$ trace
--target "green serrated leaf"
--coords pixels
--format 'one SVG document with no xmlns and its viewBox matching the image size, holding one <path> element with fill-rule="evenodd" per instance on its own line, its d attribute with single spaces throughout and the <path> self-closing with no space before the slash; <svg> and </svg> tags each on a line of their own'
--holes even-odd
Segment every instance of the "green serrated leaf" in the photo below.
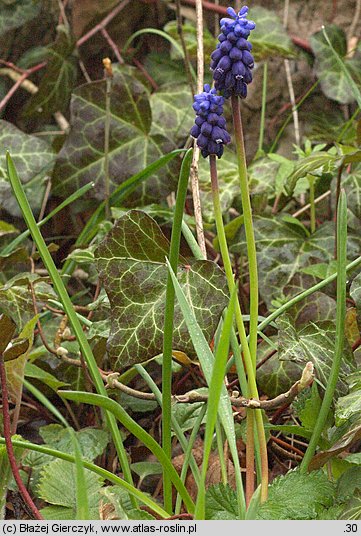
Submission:
<svg viewBox="0 0 361 536">
<path fill-rule="evenodd" d="M 308 396 L 305 400 L 302 408 L 297 412 L 303 426 L 306 430 L 311 431 L 314 429 L 321 406 L 322 401 L 320 397 L 318 392 L 318 388 L 316 382 L 314 382 L 310 390 L 307 391 Z"/>
<path fill-rule="evenodd" d="M 56 460 L 46 465 L 40 476 L 37 491 L 39 497 L 48 503 L 58 506 L 65 507 L 63 519 L 70 519 L 66 516 L 71 513 L 72 515 L 71 519 L 76 519 L 76 469 L 74 464 L 63 460 Z M 90 471 L 85 469 L 85 481 L 88 498 L 91 519 L 99 519 L 99 510 L 100 492 L 102 485 L 102 479 Z M 42 512 L 45 518 L 49 519 L 49 510 L 45 509 Z M 54 511 L 50 512 L 54 515 Z"/>
<path fill-rule="evenodd" d="M 154 220 L 146 214 L 139 211 L 130 211 L 124 217 L 120 218 L 106 238 L 98 247 L 95 254 L 97 268 L 103 281 L 111 306 L 111 333 L 108 342 L 108 349 L 114 370 L 132 364 L 142 362 L 162 352 L 163 331 L 167 270 L 165 260 L 169 252 L 169 243 Z M 211 341 L 222 311 L 227 303 L 225 279 L 223 274 L 214 263 L 207 261 L 191 261 L 190 267 L 184 259 L 180 259 L 181 264 L 178 274 L 181 285 L 190 300 L 198 321 L 202 328 L 207 339 Z M 195 355 L 185 322 L 178 305 L 175 310 L 173 348 L 184 352 L 190 357 Z"/>
<path fill-rule="evenodd" d="M 234 520 L 238 518 L 238 509 L 236 492 L 228 485 L 219 484 L 210 487 L 206 492 L 206 506 L 205 504 L 206 511 L 205 518 L 208 520 Z"/>
<path fill-rule="evenodd" d="M 92 428 L 85 428 L 75 433 L 81 449 L 82 455 L 85 459 L 93 460 L 98 456 L 102 454 L 109 441 L 109 437 L 106 431 Z M 73 454 L 74 449 L 72 441 L 68 431 L 62 426 L 58 424 L 50 424 L 39 429 L 39 432 L 45 443 L 58 450 Z"/>
<path fill-rule="evenodd" d="M 269 488 L 269 495 L 268 499 L 264 504 L 260 506 L 258 513 L 258 519 L 297 520 L 305 520 L 316 519 L 319 511 L 323 508 L 331 506 L 333 502 L 335 490 L 333 484 L 328 479 L 327 475 L 322 471 L 314 471 L 308 474 L 301 474 L 297 471 L 291 471 L 284 476 L 278 477 L 273 481 Z"/>
<path fill-rule="evenodd" d="M 37 17 L 41 8 L 41 4 L 40 0 L 17 0 L 13 2 L 7 2 L 1 6 L 0 15 L 0 36 L 11 30 L 18 28 Z"/>
<path fill-rule="evenodd" d="M 58 26 L 57 29 L 58 34 L 55 43 L 48 50 L 48 60 L 46 69 L 42 76 L 38 91 L 30 99 L 27 103 L 23 112 L 25 116 L 31 116 L 40 113 L 43 120 L 50 118 L 52 114 L 58 111 L 62 112 L 66 110 L 70 100 L 71 92 L 75 84 L 77 75 L 77 60 L 74 54 L 75 46 L 75 40 L 70 34 L 69 30 L 64 26 Z"/>
<path fill-rule="evenodd" d="M 347 104 L 352 102 L 356 99 L 350 88 L 350 81 L 340 63 L 333 52 L 326 39 L 322 30 L 312 35 L 310 39 L 310 43 L 316 59 L 315 64 L 315 71 L 321 83 L 321 87 L 326 96 L 343 104 Z M 357 83 L 360 84 L 361 80 L 359 73 L 361 66 L 361 51 L 359 46 L 351 59 L 346 57 L 347 49 L 346 35 L 343 29 L 335 25 L 329 25 L 325 27 L 325 31 L 335 51 L 341 59 L 351 75 L 353 75 Z"/>
<path fill-rule="evenodd" d="M 115 71 L 111 89 L 110 108 L 111 112 L 109 150 L 109 168 L 111 191 L 131 176 L 139 172 L 166 153 L 175 148 L 173 142 L 167 137 L 160 135 L 151 135 L 152 121 L 151 106 L 147 89 L 136 77 L 122 71 Z M 70 109 L 71 115 L 71 131 L 58 156 L 53 175 L 54 185 L 54 192 L 58 195 L 66 196 L 90 181 L 95 183 L 94 189 L 88 195 L 102 201 L 105 197 L 104 172 L 104 137 L 106 80 L 101 80 L 80 86 L 72 94 Z M 173 163 L 158 170 L 129 197 L 129 202 L 135 203 L 156 202 L 166 197 L 174 188 L 177 178 L 171 171 L 177 166 Z"/>
</svg>

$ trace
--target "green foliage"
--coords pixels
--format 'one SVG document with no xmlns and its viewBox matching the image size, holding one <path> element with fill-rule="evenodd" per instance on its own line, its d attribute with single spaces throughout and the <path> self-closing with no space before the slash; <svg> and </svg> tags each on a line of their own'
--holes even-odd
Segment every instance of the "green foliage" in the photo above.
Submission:
<svg viewBox="0 0 361 536">
<path fill-rule="evenodd" d="M 327 222 L 320 226 L 315 233 L 309 236 L 306 229 L 299 226 L 298 221 L 289 218 L 285 221 L 282 216 L 270 218 L 260 217 L 255 218 L 254 224 L 259 274 L 259 284 L 261 296 L 266 302 L 268 306 L 272 306 L 272 301 L 282 297 L 282 290 L 291 283 L 294 277 L 303 268 L 317 262 L 329 262 L 333 260 L 334 250 L 334 227 L 331 222 Z M 358 235 L 350 233 L 348 241 L 348 258 L 354 258 L 358 253 L 361 241 Z M 244 254 L 246 250 L 244 233 L 240 232 L 231 248 L 232 251 Z"/>
<path fill-rule="evenodd" d="M 83 457 L 89 460 L 93 460 L 103 452 L 109 441 L 109 437 L 106 431 L 93 428 L 84 428 L 78 432 L 74 432 L 79 443 L 82 454 Z M 67 429 L 64 429 L 60 424 L 51 424 L 41 428 L 39 432 L 45 443 L 54 448 L 63 452 L 72 453 L 74 450 L 72 440 Z"/>
<path fill-rule="evenodd" d="M 0 156 L 0 205 L 6 209 L 13 216 L 19 216 L 19 209 L 12 195 L 10 185 L 7 179 L 5 157 L 4 150 L 11 150 L 16 165 L 30 203 L 35 210 L 39 210 L 41 203 L 44 177 L 51 172 L 54 163 L 55 157 L 54 153 L 49 143 L 33 135 L 26 134 L 20 130 L 11 123 L 1 120 L 0 123 L 0 141 L 2 149 Z"/>
<path fill-rule="evenodd" d="M 37 17 L 41 8 L 41 0 L 14 0 L 14 2 L 6 2 L 5 0 L 1 0 L 0 5 L 0 35 L 1 37 L 9 31 L 21 27 L 27 22 L 32 20 Z"/>
<path fill-rule="evenodd" d="M 256 22 L 256 27 L 252 34 L 253 53 L 256 61 L 276 56 L 285 57 L 295 57 L 295 50 L 289 37 L 279 17 L 272 11 L 260 6 L 254 6 L 250 11 L 250 18 Z"/>
<path fill-rule="evenodd" d="M 316 519 L 318 514 L 322 508 L 331 506 L 333 502 L 335 490 L 334 486 L 328 479 L 326 474 L 322 471 L 314 471 L 309 474 L 303 475 L 296 471 L 291 471 L 284 476 L 277 477 L 272 483 L 269 489 L 269 499 L 258 509 L 258 519 L 278 519 L 305 520 Z"/>
<path fill-rule="evenodd" d="M 323 31 L 319 31 L 311 36 L 310 43 L 316 59 L 315 64 L 316 74 L 320 80 L 322 89 L 327 97 L 344 104 L 350 103 L 354 101 L 355 97 L 350 89 L 350 82 L 348 77 L 345 73 L 345 69 L 340 64 L 335 56 L 324 35 Z M 359 85 L 361 82 L 359 74 L 361 65 L 361 52 L 358 48 L 352 58 L 347 58 L 347 45 L 345 32 L 340 28 L 334 25 L 330 25 L 325 27 L 325 31 L 336 53 L 343 61 L 345 67 L 354 78 Z"/>
<path fill-rule="evenodd" d="M 145 85 L 129 71 L 125 70 L 115 71 L 112 85 L 110 103 L 111 116 L 109 150 L 109 167 L 111 190 L 133 175 L 139 172 L 163 155 L 176 147 L 169 135 L 169 122 L 164 136 L 164 114 L 159 107 L 160 101 L 164 102 L 163 109 L 179 107 L 179 101 L 187 96 L 184 91 L 177 94 L 174 99 L 165 91 L 158 97 L 150 97 Z M 71 113 L 71 131 L 63 147 L 58 155 L 53 177 L 55 186 L 54 192 L 59 195 L 66 196 L 80 186 L 90 181 L 94 182 L 95 186 L 91 195 L 99 200 L 104 199 L 105 191 L 103 171 L 104 167 L 104 134 L 106 82 L 101 80 L 80 86 L 73 92 L 70 109 Z M 138 188 L 130 198 L 131 202 L 140 204 L 148 202 L 156 202 L 170 193 L 176 184 L 175 166 L 168 165 L 154 173 L 144 186 Z M 173 112 L 168 119 L 172 126 L 171 133 L 175 136 L 186 128 L 188 117 L 183 113 L 177 114 Z M 156 101 L 157 110 L 156 115 L 158 124 L 152 116 L 152 101 Z"/>
<path fill-rule="evenodd" d="M 120 218 L 105 240 L 98 247 L 95 253 L 97 267 L 110 300 L 112 325 L 108 345 L 108 349 L 114 368 L 121 368 L 127 365 L 144 361 L 162 352 L 164 313 L 164 301 L 166 289 L 167 271 L 165 260 L 169 253 L 169 243 L 154 220 L 141 211 L 130 211 L 124 217 Z M 180 283 L 192 302 L 196 317 L 209 341 L 213 336 L 221 313 L 226 304 L 226 288 L 224 276 L 214 263 L 207 261 L 188 261 L 180 259 L 181 265 L 178 271 Z M 193 346 L 180 310 L 175 308 L 173 348 L 194 356 Z"/>
<path fill-rule="evenodd" d="M 303 367 L 309 361 L 313 362 L 317 377 L 324 389 L 327 384 L 333 359 L 335 339 L 335 325 L 331 322 L 322 322 L 317 325 L 312 323 L 307 324 L 299 330 L 296 329 L 288 317 L 284 316 L 279 318 L 277 322 L 279 327 L 279 359 L 298 363 Z M 344 354 L 341 366 L 337 388 L 338 395 L 347 392 L 346 378 L 355 370 L 355 365 L 352 352 L 345 342 Z"/>
<path fill-rule="evenodd" d="M 237 500 L 237 496 L 234 490 L 229 485 L 225 486 L 224 484 L 218 484 L 209 488 L 206 493 L 206 520 L 232 520 L 237 519 L 238 515 Z"/>
<path fill-rule="evenodd" d="M 47 502 L 59 508 L 49 507 L 42 508 L 42 515 L 47 519 L 54 519 L 54 514 L 56 514 L 56 518 L 69 519 L 76 519 L 76 470 L 75 465 L 63 460 L 56 460 L 46 465 L 41 472 L 37 489 L 38 496 Z M 85 470 L 85 480 L 90 512 L 90 519 L 99 519 L 99 510 L 100 491 L 103 483 L 101 478 L 88 470 Z"/>
<path fill-rule="evenodd" d="M 43 75 L 38 91 L 31 97 L 23 111 L 24 115 L 29 116 L 33 116 L 40 113 L 43 119 L 48 119 L 53 113 L 67 110 L 72 90 L 75 84 L 77 76 L 77 62 L 74 54 L 75 44 L 74 40 L 65 26 L 58 26 L 57 29 L 58 34 L 56 42 L 48 49 L 48 62 L 46 70 Z"/>
</svg>

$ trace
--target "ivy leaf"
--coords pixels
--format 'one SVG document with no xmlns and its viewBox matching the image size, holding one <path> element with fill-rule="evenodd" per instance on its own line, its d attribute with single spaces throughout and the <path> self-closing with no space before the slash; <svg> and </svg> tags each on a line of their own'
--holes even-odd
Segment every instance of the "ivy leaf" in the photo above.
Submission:
<svg viewBox="0 0 361 536">
<path fill-rule="evenodd" d="M 57 29 L 58 34 L 55 43 L 48 50 L 48 63 L 37 92 L 31 97 L 24 109 L 24 116 L 31 116 L 40 112 L 43 119 L 48 119 L 55 111 L 66 111 L 70 100 L 71 92 L 75 84 L 77 75 L 77 60 L 73 53 L 75 48 L 75 42 L 68 29 L 64 26 L 59 25 Z"/>
<path fill-rule="evenodd" d="M 188 86 L 184 84 L 174 83 L 169 83 L 162 86 L 150 96 L 150 102 L 152 113 L 152 127 L 150 133 L 152 135 L 160 135 L 165 138 L 169 137 L 173 142 L 175 146 L 184 141 L 189 135 L 189 132 L 194 122 L 194 118 L 192 113 L 190 113 L 190 107 L 192 103 L 192 97 Z"/>
<path fill-rule="evenodd" d="M 350 295 L 351 297 L 354 301 L 355 302 L 358 313 L 359 314 L 361 314 L 361 273 L 354 278 L 354 279 L 351 285 L 350 290 Z"/>
<path fill-rule="evenodd" d="M 234 520 L 238 518 L 238 513 L 237 496 L 235 491 L 228 485 L 218 484 L 210 487 L 206 492 L 206 502 L 205 506 L 206 512 L 204 517 L 208 520 Z"/>
<path fill-rule="evenodd" d="M 41 8 L 41 4 L 40 0 L 17 0 L 8 5 L 6 3 L 1 6 L 0 13 L 0 36 L 11 30 L 21 27 L 27 22 L 34 19 L 39 13 Z"/>
<path fill-rule="evenodd" d="M 336 423 L 337 426 L 341 426 L 343 423 L 347 422 L 355 416 L 360 415 L 361 409 L 361 372 L 356 372 L 348 377 L 348 382 L 350 385 L 350 392 L 345 396 L 339 398 L 336 403 L 335 413 Z"/>
<path fill-rule="evenodd" d="M 278 351 L 280 359 L 295 362 L 304 366 L 308 361 L 312 361 L 315 367 L 316 374 L 324 389 L 327 384 L 329 377 L 334 354 L 336 329 L 334 322 L 322 322 L 318 325 L 310 323 L 298 330 L 294 326 L 288 316 L 282 315 L 277 321 L 279 328 L 279 347 Z M 345 343 L 344 356 L 341 366 L 336 394 L 347 393 L 347 386 L 346 379 L 355 368 L 352 351 L 347 343 Z"/>
<path fill-rule="evenodd" d="M 253 6 L 249 17 L 256 22 L 256 27 L 252 34 L 253 53 L 256 61 L 264 60 L 270 57 L 278 56 L 283 57 L 295 57 L 295 50 L 289 37 L 279 17 L 272 11 L 259 6 Z"/>
<path fill-rule="evenodd" d="M 302 365 L 296 362 L 280 360 L 278 352 L 268 359 L 267 359 L 257 371 L 257 382 L 261 391 L 269 397 L 273 398 L 286 391 L 300 378 L 302 371 Z M 259 346 L 259 350 L 257 353 L 257 359 L 260 361 L 270 353 L 271 347 L 263 341 Z"/>
<path fill-rule="evenodd" d="M 111 333 L 108 342 L 108 349 L 114 370 L 132 364 L 142 362 L 162 352 L 167 269 L 165 259 L 169 253 L 169 243 L 156 222 L 145 213 L 132 210 L 120 218 L 111 231 L 95 251 L 96 265 L 109 298 L 111 309 Z M 211 261 L 191 261 L 191 265 L 186 265 L 185 259 L 180 259 L 181 265 L 178 271 L 178 277 L 183 290 L 186 294 L 206 337 L 210 342 L 214 334 L 221 313 L 227 303 L 226 287 L 224 273 Z M 196 355 L 180 308 L 176 304 L 174 319 L 174 331 L 173 348 L 184 352 L 190 357 Z"/>
<path fill-rule="evenodd" d="M 167 137 L 157 134 L 151 136 L 152 116 L 148 92 L 145 86 L 135 77 L 123 72 L 115 71 L 111 89 L 110 108 L 111 112 L 109 150 L 109 172 L 111 191 L 118 185 L 134 174 L 140 171 L 166 153 L 175 148 L 171 140 Z M 105 159 L 104 146 L 105 102 L 106 86 L 105 79 L 80 86 L 72 94 L 70 109 L 71 117 L 71 131 L 58 156 L 53 175 L 55 195 L 66 196 L 90 181 L 95 183 L 94 189 L 88 194 L 102 201 L 105 197 L 104 172 Z M 157 202 L 167 196 L 176 186 L 176 178 L 171 171 L 177 164 L 173 163 L 161 169 L 143 184 L 129 197 L 129 201 L 134 203 Z"/>
<path fill-rule="evenodd" d="M 320 80 L 322 90 L 328 98 L 346 104 L 354 102 L 355 98 L 352 91 L 350 91 L 350 83 L 344 69 L 343 69 L 326 40 L 322 30 L 312 35 L 310 39 L 310 43 L 315 57 L 315 71 L 317 76 Z M 328 37 L 334 49 L 340 58 L 344 60 L 344 65 L 360 84 L 361 80 L 360 74 L 361 65 L 361 50 L 359 46 L 351 59 L 346 57 L 347 51 L 347 45 L 346 36 L 344 30 L 335 25 L 330 25 L 325 28 Z"/>
<path fill-rule="evenodd" d="M 63 514 L 63 519 L 69 519 L 67 514 L 72 514 L 71 519 L 76 519 L 76 468 L 74 464 L 63 460 L 56 460 L 46 465 L 41 473 L 37 489 L 38 497 L 53 505 L 65 507 Z M 99 509 L 100 492 L 102 485 L 102 479 L 94 473 L 84 468 L 85 483 L 89 504 L 91 519 L 99 519 Z M 53 509 L 44 508 L 42 511 L 43 516 L 48 519 L 55 519 L 50 516 L 54 514 Z"/>
<path fill-rule="evenodd" d="M 172 407 L 172 412 L 177 422 L 183 432 L 193 429 L 194 426 L 203 406 L 203 401 L 198 403 L 189 403 L 174 404 Z M 202 388 L 194 390 L 201 394 L 208 394 L 208 388 Z M 202 422 L 205 422 L 206 417 L 205 416 Z"/>
<path fill-rule="evenodd" d="M 322 174 L 331 173 L 334 171 L 338 156 L 325 151 L 316 151 L 308 156 L 301 158 L 300 161 L 295 164 L 294 169 L 287 179 L 286 190 L 289 195 L 293 195 L 298 180 L 305 178 L 309 174 L 320 177 Z"/>
<path fill-rule="evenodd" d="M 309 237 L 298 225 L 294 225 L 278 216 L 274 218 L 256 217 L 254 223 L 260 286 L 260 293 L 269 308 L 274 300 L 283 298 L 283 289 L 292 282 L 295 275 L 299 273 L 301 269 L 317 262 L 329 262 L 333 260 L 334 244 L 334 226 L 332 222 L 327 222 L 318 228 L 316 232 Z M 361 243 L 360 237 L 349 232 L 348 241 L 348 258 L 352 259 L 358 256 Z M 246 254 L 246 244 L 243 230 L 237 236 L 235 243 L 231 247 L 231 251 Z"/>
<path fill-rule="evenodd" d="M 291 471 L 284 476 L 277 477 L 272 483 L 269 488 L 269 495 L 268 499 L 264 504 L 260 506 L 258 513 L 258 519 L 297 520 L 305 520 L 316 519 L 319 511 L 324 508 L 332 505 L 335 491 L 334 486 L 328 479 L 327 475 L 322 471 L 314 471 L 308 474 L 301 474 L 297 471 Z"/>
<path fill-rule="evenodd" d="M 55 156 L 49 144 L 43 140 L 23 132 L 10 123 L 0 119 L 0 142 L 2 149 L 0 156 L 0 205 L 13 216 L 21 217 L 21 212 L 15 199 L 12 194 L 10 183 L 8 182 L 5 155 L 6 150 L 10 151 L 19 175 L 23 184 L 28 199 L 33 209 L 37 210 L 40 208 L 42 197 L 41 193 L 42 187 L 42 182 L 45 175 L 51 172 Z"/>
</svg>

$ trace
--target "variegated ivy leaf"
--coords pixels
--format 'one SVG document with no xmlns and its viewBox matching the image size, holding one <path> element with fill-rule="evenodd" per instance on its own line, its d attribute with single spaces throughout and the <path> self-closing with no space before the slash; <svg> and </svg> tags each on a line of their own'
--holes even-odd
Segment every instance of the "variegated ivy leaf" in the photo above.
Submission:
<svg viewBox="0 0 361 536">
<path fill-rule="evenodd" d="M 326 40 L 322 30 L 312 35 L 310 39 L 310 43 L 316 59 L 315 64 L 315 71 L 317 76 L 320 80 L 322 90 L 328 98 L 332 99 L 344 104 L 350 103 L 355 100 L 354 94 L 350 89 L 350 82 L 341 65 L 338 61 Z M 338 55 L 343 61 L 345 66 L 358 85 L 361 83 L 360 73 L 361 61 L 361 51 L 359 46 L 351 57 L 347 58 L 347 44 L 346 35 L 343 29 L 335 25 L 330 25 L 325 28 L 328 37 L 334 49 Z"/>
<path fill-rule="evenodd" d="M 108 343 L 108 351 L 114 370 L 152 358 L 162 352 L 166 287 L 168 274 L 165 259 L 169 254 L 169 243 L 156 222 L 145 213 L 133 210 L 127 213 L 117 221 L 113 228 L 94 253 L 97 267 L 110 301 L 111 309 L 111 331 Z M 214 262 L 206 261 L 187 261 L 180 259 L 178 278 L 200 325 L 207 339 L 211 341 L 223 309 L 227 304 L 226 281 L 223 273 Z M 194 349 L 180 307 L 175 305 L 173 349 L 182 351 L 194 357 Z"/>
<path fill-rule="evenodd" d="M 309 361 L 314 363 L 316 375 L 323 387 L 326 387 L 329 378 L 335 350 L 335 326 L 334 322 L 321 322 L 317 325 L 311 322 L 300 329 L 296 329 L 288 316 L 284 315 L 277 320 L 279 328 L 278 338 L 279 342 L 278 351 L 279 359 L 294 362 L 303 366 Z M 336 392 L 338 396 L 346 393 L 348 389 L 346 381 L 347 377 L 355 370 L 355 365 L 352 352 L 346 341 L 343 356 Z"/>
<path fill-rule="evenodd" d="M 22 26 L 29 21 L 35 18 L 39 14 L 41 7 L 41 2 L 38 0 L 17 0 L 8 4 L 4 2 L 0 3 L 0 34 L 1 36 L 10 30 L 18 28 Z"/>
<path fill-rule="evenodd" d="M 137 173 L 169 151 L 176 147 L 171 137 L 157 133 L 153 135 L 151 129 L 155 130 L 148 91 L 141 81 L 123 69 L 114 71 L 110 101 L 109 179 L 111 191 L 118 185 Z M 106 84 L 104 79 L 79 86 L 72 94 L 70 109 L 71 117 L 71 131 L 58 156 L 53 177 L 55 187 L 54 191 L 57 195 L 66 196 L 73 192 L 81 186 L 91 181 L 95 183 L 94 189 L 88 194 L 102 201 L 105 197 L 104 170 L 105 161 L 104 140 Z M 147 202 L 157 202 L 167 196 L 175 188 L 177 176 L 173 174 L 177 161 L 159 170 L 136 190 L 129 198 L 129 203 L 143 204 Z"/>
<path fill-rule="evenodd" d="M 254 221 L 254 225 L 259 273 L 259 283 L 260 293 L 267 305 L 271 306 L 273 299 L 283 299 L 283 290 L 292 280 L 295 275 L 303 268 L 317 262 L 329 263 L 334 258 L 334 226 L 332 222 L 327 222 L 318 228 L 314 234 L 310 235 L 306 229 L 299 221 L 293 218 L 280 216 L 273 218 L 256 217 Z M 361 238 L 349 232 L 348 241 L 348 258 L 351 260 L 359 255 Z M 244 232 L 238 233 L 238 238 L 231 248 L 234 252 L 246 254 L 246 246 Z"/>
</svg>

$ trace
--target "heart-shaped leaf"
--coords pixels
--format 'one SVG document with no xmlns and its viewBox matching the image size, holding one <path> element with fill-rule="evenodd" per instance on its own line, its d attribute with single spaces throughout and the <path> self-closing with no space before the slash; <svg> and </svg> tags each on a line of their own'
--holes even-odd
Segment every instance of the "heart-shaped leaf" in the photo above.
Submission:
<svg viewBox="0 0 361 536">
<path fill-rule="evenodd" d="M 174 143 L 168 137 L 159 134 L 151 135 L 152 121 L 151 107 L 147 88 L 135 77 L 117 69 L 114 73 L 111 92 L 110 104 L 109 176 L 112 191 L 118 185 L 174 148 Z M 106 84 L 105 79 L 80 86 L 72 94 L 70 109 L 71 113 L 71 132 L 58 156 L 53 176 L 55 194 L 66 196 L 90 181 L 95 183 L 94 189 L 88 194 L 102 201 L 105 197 L 104 170 L 105 161 L 104 139 Z M 176 184 L 176 176 L 170 171 L 177 164 L 173 163 L 159 170 L 133 193 L 127 201 L 135 203 L 158 202 L 171 192 Z"/>
<path fill-rule="evenodd" d="M 111 330 L 108 347 L 113 369 L 121 368 L 128 365 L 142 362 L 157 355 L 162 352 L 167 270 L 165 260 L 169 252 L 169 243 L 156 222 L 145 213 L 138 211 L 130 211 L 120 218 L 111 231 L 95 252 L 96 264 L 110 301 L 111 309 Z M 221 313 L 227 303 L 226 284 L 224 274 L 215 263 L 208 261 L 192 261 L 189 266 L 184 259 L 180 259 L 181 265 L 178 271 L 178 279 L 195 313 L 197 320 L 209 342 L 213 336 Z M 194 349 L 182 314 L 178 305 L 175 307 L 173 348 L 184 352 L 189 356 L 194 356 Z"/>
</svg>

